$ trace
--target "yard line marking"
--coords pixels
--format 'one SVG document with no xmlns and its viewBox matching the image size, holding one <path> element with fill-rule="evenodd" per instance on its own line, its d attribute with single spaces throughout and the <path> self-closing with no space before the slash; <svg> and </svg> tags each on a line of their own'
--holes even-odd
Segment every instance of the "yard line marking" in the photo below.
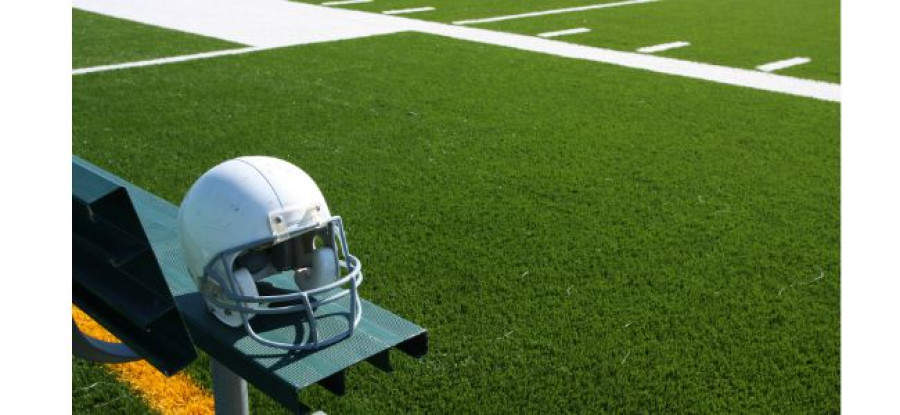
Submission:
<svg viewBox="0 0 900 415">
<path fill-rule="evenodd" d="M 127 383 L 129 387 L 143 397 L 148 406 L 160 413 L 169 414 L 207 414 L 212 415 L 214 411 L 214 401 L 212 395 L 200 387 L 184 372 L 167 377 L 158 371 L 145 360 L 116 364 L 104 364 L 120 381 Z M 72 317 L 82 332 L 94 338 L 109 342 L 118 342 L 120 341 L 84 312 L 72 305 Z"/>
<path fill-rule="evenodd" d="M 517 19 L 556 14 L 568 13 L 607 8 L 654 2 L 661 0 L 628 0 L 614 3 L 604 3 L 592 5 L 576 7 L 539 11 L 520 14 L 499 16 L 479 19 L 463 20 L 451 23 L 455 25 L 462 25 L 486 23 Z"/>
<path fill-rule="evenodd" d="M 411 31 L 555 56 L 596 62 L 695 79 L 840 103 L 840 84 L 781 75 L 752 69 L 730 67 L 671 58 L 655 55 L 621 51 L 575 44 L 528 35 L 523 35 L 373 13 L 279 0 L 73 0 L 73 7 L 91 12 L 258 47 L 289 46 Z"/>
<path fill-rule="evenodd" d="M 556 40 L 469 27 L 409 20 L 417 25 L 412 30 L 464 40 L 557 56 L 603 63 L 714 82 L 835 102 L 840 102 L 840 85 L 823 81 L 804 79 L 747 69 L 669 58 L 657 55 L 620 51 L 563 42 Z"/>
<path fill-rule="evenodd" d="M 586 33 L 591 31 L 587 28 L 573 28 L 575 29 L 570 29 L 541 33 L 537 34 L 538 37 L 549 38 L 568 35 L 575 34 Z"/>
<path fill-rule="evenodd" d="M 811 59 L 806 57 L 796 57 L 788 59 L 769 63 L 757 66 L 756 69 L 766 72 L 771 72 L 782 69 L 807 63 L 811 61 Z"/>
<path fill-rule="evenodd" d="M 92 67 L 74 69 L 71 75 L 81 75 L 90 73 L 101 72 L 139 67 L 161 65 L 165 64 L 198 60 L 224 56 L 237 55 L 272 49 L 277 47 L 245 47 L 247 48 L 232 49 L 194 54 L 146 60 L 116 64 L 104 65 Z"/>
<path fill-rule="evenodd" d="M 374 0 L 341 0 L 339 1 L 329 1 L 321 3 L 321 5 L 326 6 L 333 6 L 348 5 L 366 3 L 370 3 Z"/>
<path fill-rule="evenodd" d="M 685 41 L 676 41 L 652 46 L 644 47 L 637 49 L 637 52 L 646 53 L 654 53 L 671 49 L 685 47 L 690 45 L 690 43 Z"/>
<path fill-rule="evenodd" d="M 383 11 L 382 13 L 388 15 L 392 15 L 407 14 L 421 12 L 432 11 L 436 9 L 433 7 L 421 7 L 417 8 L 412 8 L 392 10 Z"/>
</svg>

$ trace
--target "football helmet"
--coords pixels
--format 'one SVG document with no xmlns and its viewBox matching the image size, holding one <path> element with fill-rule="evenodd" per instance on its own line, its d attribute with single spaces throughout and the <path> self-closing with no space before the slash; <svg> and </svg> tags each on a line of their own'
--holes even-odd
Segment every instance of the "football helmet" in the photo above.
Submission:
<svg viewBox="0 0 900 415">
<path fill-rule="evenodd" d="M 332 216 L 321 192 L 315 182 L 299 167 L 277 158 L 252 156 L 228 160 L 208 170 L 194 183 L 185 196 L 178 213 L 178 237 L 188 270 L 213 315 L 229 327 L 243 327 L 249 336 L 262 344 L 286 350 L 310 350 L 325 347 L 351 336 L 361 317 L 361 304 L 357 289 L 363 280 L 361 263 L 349 250 L 342 220 L 339 216 Z M 251 320 L 258 321 L 259 316 L 296 313 L 303 321 L 290 320 L 304 329 L 291 343 L 264 337 L 253 328 Z M 334 308 L 328 309 L 328 319 L 340 314 L 346 321 L 346 330 L 334 330 L 334 324 L 323 334 L 316 311 L 328 303 L 345 303 L 347 312 L 336 313 Z"/>
</svg>

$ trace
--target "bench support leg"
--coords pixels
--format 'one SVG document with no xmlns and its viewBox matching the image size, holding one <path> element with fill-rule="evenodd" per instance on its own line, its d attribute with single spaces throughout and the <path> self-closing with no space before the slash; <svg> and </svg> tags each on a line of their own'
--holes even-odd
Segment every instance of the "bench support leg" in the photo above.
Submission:
<svg viewBox="0 0 900 415">
<path fill-rule="evenodd" d="M 216 415 L 249 415 L 247 382 L 214 359 L 210 358 L 210 362 Z"/>
</svg>

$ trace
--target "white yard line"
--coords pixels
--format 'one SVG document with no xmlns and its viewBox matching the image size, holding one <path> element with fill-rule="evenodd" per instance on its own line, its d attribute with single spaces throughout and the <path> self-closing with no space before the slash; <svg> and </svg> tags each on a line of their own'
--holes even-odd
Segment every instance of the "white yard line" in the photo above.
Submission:
<svg viewBox="0 0 900 415">
<path fill-rule="evenodd" d="M 392 10 L 383 11 L 382 13 L 388 15 L 395 15 L 415 13 L 435 10 L 435 7 L 420 7 L 416 8 L 412 8 Z"/>
<path fill-rule="evenodd" d="M 605 3 L 585 6 L 548 10 L 510 15 L 499 16 L 477 19 L 456 21 L 452 24 L 459 25 L 464 25 L 486 23 L 525 18 L 557 14 L 576 12 L 616 7 L 655 2 L 661 0 L 628 0 L 626 1 L 611 3 Z"/>
<path fill-rule="evenodd" d="M 651 46 L 639 48 L 636 52 L 645 53 L 654 53 L 671 49 L 685 47 L 690 45 L 690 43 L 685 41 L 676 41 L 678 42 L 673 42 Z"/>
<path fill-rule="evenodd" d="M 75 69 L 72 71 L 72 75 L 80 75 L 93 73 L 140 67 L 160 65 L 219 57 L 224 56 L 237 55 L 272 49 L 277 47 L 247 47 L 245 48 L 233 49 L 178 56 L 115 64 Z"/>
<path fill-rule="evenodd" d="M 414 30 L 454 38 L 558 56 L 604 63 L 661 73 L 763 90 L 836 102 L 840 102 L 840 85 L 821 81 L 803 79 L 746 69 L 729 67 L 632 52 L 627 52 L 587 46 L 530 36 L 460 26 L 456 26 L 421 22 Z"/>
<path fill-rule="evenodd" d="M 412 31 L 557 56 L 604 63 L 660 73 L 840 103 L 840 84 L 802 79 L 754 70 L 713 65 L 633 52 L 618 51 L 563 42 L 556 40 L 379 14 L 278 0 L 73 0 L 73 5 L 80 9 L 190 33 L 227 40 L 253 46 L 268 47 L 331 41 L 395 32 Z"/>
<path fill-rule="evenodd" d="M 332 6 L 351 5 L 355 4 L 370 3 L 374 0 L 341 0 L 339 1 L 329 1 L 321 3 L 321 5 L 326 6 Z"/>
<path fill-rule="evenodd" d="M 802 57 L 796 57 L 788 59 L 769 63 L 757 66 L 757 69 L 766 72 L 771 72 L 782 69 L 808 63 L 812 60 L 810 58 Z"/>
<path fill-rule="evenodd" d="M 573 29 L 569 29 L 549 32 L 541 33 L 537 34 L 538 37 L 549 38 L 575 34 L 586 33 L 591 31 L 587 28 L 575 28 Z"/>
</svg>

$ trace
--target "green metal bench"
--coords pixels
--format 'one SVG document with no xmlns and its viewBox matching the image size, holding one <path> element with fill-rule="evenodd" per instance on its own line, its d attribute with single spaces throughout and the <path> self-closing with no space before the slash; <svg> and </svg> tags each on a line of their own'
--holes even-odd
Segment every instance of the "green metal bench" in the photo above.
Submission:
<svg viewBox="0 0 900 415">
<path fill-rule="evenodd" d="M 302 413 L 310 409 L 297 399 L 300 390 L 316 383 L 338 395 L 345 394 L 345 372 L 348 367 L 364 360 L 385 371 L 391 371 L 389 352 L 393 347 L 416 358 L 426 355 L 428 343 L 426 330 L 368 301 L 362 300 L 363 317 L 353 336 L 335 345 L 312 352 L 289 352 L 265 346 L 254 341 L 243 331 L 225 327 L 208 312 L 204 301 L 184 266 L 176 234 L 177 207 L 166 201 L 78 157 L 73 155 L 73 189 L 102 179 L 127 190 L 182 318 L 195 345 L 235 375 L 251 383 L 293 412 Z M 348 312 L 337 304 L 329 304 L 337 312 Z M 217 408 L 220 394 L 216 392 Z M 292 341 L 287 338 L 275 340 Z"/>
</svg>

